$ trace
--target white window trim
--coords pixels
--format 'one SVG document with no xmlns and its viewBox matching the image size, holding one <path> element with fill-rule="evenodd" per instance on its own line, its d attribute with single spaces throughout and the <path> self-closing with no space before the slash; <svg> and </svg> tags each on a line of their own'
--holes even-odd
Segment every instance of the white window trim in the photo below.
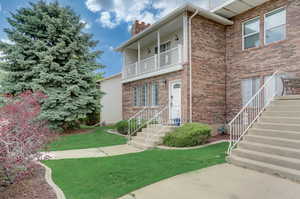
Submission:
<svg viewBox="0 0 300 199">
<path fill-rule="evenodd" d="M 283 10 L 287 11 L 285 6 L 283 7 L 281 7 L 271 11 L 264 14 L 264 45 L 267 45 L 281 41 L 286 40 L 287 36 L 286 34 L 287 32 L 286 30 L 287 18 L 285 18 L 285 24 L 276 26 L 269 29 L 267 30 L 271 30 L 279 27 L 284 26 L 284 34 L 285 38 L 284 39 L 273 42 L 267 43 L 266 38 L 266 31 L 267 33 L 266 24 L 266 19 L 267 15 L 271 14 L 272 13 L 282 9 Z"/>
<path fill-rule="evenodd" d="M 259 39 L 260 37 L 260 31 L 261 33 L 260 28 L 260 16 L 258 16 L 247 20 L 242 23 L 242 50 L 245 50 L 255 48 L 255 47 L 245 49 L 245 38 L 256 34 L 259 34 Z M 259 23 L 258 32 L 254 33 L 251 33 L 247 35 L 244 35 L 244 27 L 245 23 L 249 23 L 247 22 L 255 20 L 258 19 L 259 21 Z M 260 47 L 260 44 L 259 45 Z"/>
<path fill-rule="evenodd" d="M 162 45 L 167 45 L 165 44 L 170 43 L 170 49 L 168 50 L 172 49 L 171 44 L 171 40 L 167 40 L 161 43 L 160 44 L 160 49 Z M 155 53 L 156 55 L 155 50 L 157 47 L 157 45 L 155 45 L 154 48 L 154 55 Z M 160 53 L 162 53 L 161 51 Z"/>
</svg>

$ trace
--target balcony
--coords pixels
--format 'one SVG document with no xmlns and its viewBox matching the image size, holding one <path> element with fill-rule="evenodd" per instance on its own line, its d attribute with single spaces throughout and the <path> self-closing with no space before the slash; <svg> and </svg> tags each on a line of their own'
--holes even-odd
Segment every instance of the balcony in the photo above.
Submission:
<svg viewBox="0 0 300 199">
<path fill-rule="evenodd" d="M 177 47 L 171 49 L 141 60 L 140 62 L 136 62 L 131 64 L 124 65 L 122 75 L 123 73 L 123 82 L 126 82 L 133 81 L 150 77 L 164 74 L 176 71 L 182 69 L 182 45 L 178 44 Z"/>
</svg>

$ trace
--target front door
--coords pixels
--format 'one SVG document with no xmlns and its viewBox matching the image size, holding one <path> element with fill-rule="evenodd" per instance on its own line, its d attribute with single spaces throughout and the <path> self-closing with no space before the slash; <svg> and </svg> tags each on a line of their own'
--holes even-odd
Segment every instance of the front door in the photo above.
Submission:
<svg viewBox="0 0 300 199">
<path fill-rule="evenodd" d="M 173 81 L 171 82 L 170 83 L 170 117 L 171 123 L 180 123 L 181 119 L 181 81 Z"/>
</svg>

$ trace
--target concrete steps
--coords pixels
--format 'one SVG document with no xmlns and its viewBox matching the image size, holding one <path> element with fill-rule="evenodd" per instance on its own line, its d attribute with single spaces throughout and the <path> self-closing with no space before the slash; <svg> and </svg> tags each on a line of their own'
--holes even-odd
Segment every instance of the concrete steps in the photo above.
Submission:
<svg viewBox="0 0 300 199">
<path fill-rule="evenodd" d="M 236 148 L 232 152 L 229 161 L 233 164 L 271 174 L 273 174 L 296 181 L 300 182 L 300 95 L 295 96 L 290 96 L 278 97 L 268 106 L 259 119 L 248 131 Z"/>
<path fill-rule="evenodd" d="M 143 128 L 141 132 L 137 133 L 137 135 L 131 138 L 133 139 L 129 142 L 129 143 L 137 148 L 142 149 L 149 149 L 154 148 L 158 145 L 162 143 L 162 140 L 165 135 L 169 132 L 173 130 L 176 127 L 157 125 L 153 125 L 151 126 L 146 127 L 148 128 Z"/>
</svg>

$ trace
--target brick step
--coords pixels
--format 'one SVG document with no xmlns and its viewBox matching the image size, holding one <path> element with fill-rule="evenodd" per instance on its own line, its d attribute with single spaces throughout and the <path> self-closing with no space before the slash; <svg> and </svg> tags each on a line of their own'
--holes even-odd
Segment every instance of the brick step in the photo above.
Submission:
<svg viewBox="0 0 300 199">
<path fill-rule="evenodd" d="M 293 117 L 300 118 L 300 111 L 274 111 L 266 110 L 263 114 L 263 116 L 270 117 Z"/>
<path fill-rule="evenodd" d="M 254 142 L 242 141 L 242 142 L 238 144 L 238 148 L 255 151 L 257 152 L 261 152 L 269 154 L 277 155 L 285 157 L 295 158 L 300 160 L 300 149 L 293 149 L 285 147 L 281 147 L 265 144 L 256 143 Z"/>
<path fill-rule="evenodd" d="M 300 124 L 289 124 L 271 123 L 257 122 L 259 123 L 254 124 L 253 128 L 263 129 L 276 130 L 289 131 L 293 131 L 300 132 Z"/>
<path fill-rule="evenodd" d="M 251 169 L 269 174 L 274 175 L 280 176 L 284 178 L 287 178 L 294 181 L 300 182 L 300 171 L 298 170 L 288 168 L 262 162 L 249 159 L 240 157 L 232 154 L 228 160 L 233 164 L 237 166 L 239 166 Z"/>
<path fill-rule="evenodd" d="M 268 123 L 275 123 L 282 124 L 280 123 L 287 124 L 300 124 L 300 118 L 294 117 L 274 117 L 262 116 L 259 120 L 259 122 Z M 300 129 L 299 130 L 300 132 Z"/>
<path fill-rule="evenodd" d="M 232 151 L 232 154 L 237 156 L 253 160 L 271 164 L 274 165 L 288 168 L 298 170 L 300 171 L 300 161 L 299 159 L 286 157 L 270 154 L 265 153 L 256 151 L 239 148 Z"/>
<path fill-rule="evenodd" d="M 263 129 L 255 128 L 251 128 L 248 132 L 249 135 L 253 135 L 264 136 L 268 137 L 268 136 L 277 138 L 290 139 L 300 140 L 300 132 L 292 131 L 279 130 Z"/>
<path fill-rule="evenodd" d="M 263 144 L 267 144 L 277 146 L 286 147 L 296 149 L 300 149 L 300 142 L 299 140 L 287 139 L 279 138 L 275 138 L 267 136 L 263 136 L 253 135 L 247 134 L 244 138 L 244 140 L 251 142 L 254 142 Z"/>
</svg>

